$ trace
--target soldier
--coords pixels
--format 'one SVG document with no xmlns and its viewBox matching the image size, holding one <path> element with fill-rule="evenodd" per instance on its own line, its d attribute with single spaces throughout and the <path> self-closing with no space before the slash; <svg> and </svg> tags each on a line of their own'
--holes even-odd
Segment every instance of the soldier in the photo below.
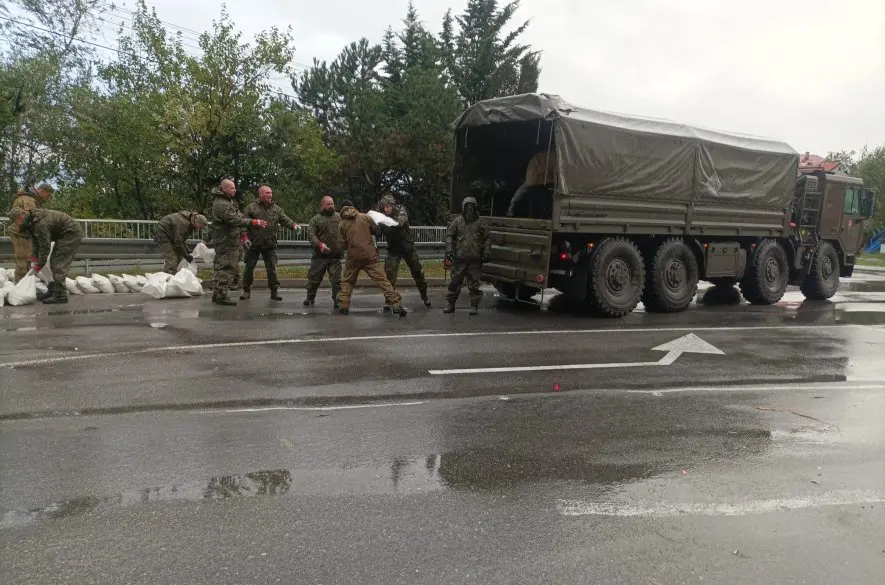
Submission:
<svg viewBox="0 0 885 585">
<path fill-rule="evenodd" d="M 392 286 L 396 286 L 397 276 L 401 260 L 405 260 L 424 304 L 429 309 L 432 305 L 427 294 L 427 283 L 421 262 L 417 254 L 414 240 L 410 229 L 407 211 L 404 205 L 397 203 L 393 195 L 387 194 L 382 197 L 379 203 L 379 210 L 386 215 L 396 220 L 400 224 L 394 227 L 382 226 L 381 229 L 386 238 L 387 246 L 387 256 L 385 260 L 385 270 L 387 278 Z M 384 310 L 389 312 L 390 306 L 386 303 Z"/>
<path fill-rule="evenodd" d="M 179 211 L 163 217 L 158 222 L 154 238 L 155 243 L 159 246 L 164 259 L 164 273 L 175 274 L 181 261 L 193 262 L 193 258 L 186 246 L 186 240 L 192 230 L 200 231 L 206 227 L 208 222 L 205 216 L 192 211 Z"/>
<path fill-rule="evenodd" d="M 238 248 L 237 263 L 237 268 L 243 262 L 245 255 L 245 251 L 248 246 L 247 244 L 248 240 L 246 230 L 241 230 L 241 237 L 242 245 Z M 245 206 L 245 197 L 241 192 L 237 191 L 234 196 L 233 200 L 236 206 L 237 212 L 242 212 Z M 231 290 L 238 290 L 240 287 L 240 273 L 235 273 L 230 286 Z"/>
<path fill-rule="evenodd" d="M 266 227 L 266 221 L 259 219 L 250 219 L 240 214 L 233 199 L 236 193 L 236 187 L 232 179 L 223 179 L 215 196 L 211 210 L 212 244 L 215 250 L 212 303 L 229 306 L 236 306 L 236 301 L 229 298 L 228 293 L 232 279 L 238 274 L 238 264 L 242 243 L 247 237 L 240 231 L 250 226 Z"/>
<path fill-rule="evenodd" d="M 312 259 L 307 279 L 306 296 L 303 304 L 306 308 L 314 304 L 316 293 L 322 282 L 324 276 L 327 272 L 332 291 L 333 305 L 335 309 L 339 309 L 338 297 L 341 287 L 341 269 L 342 247 L 339 234 L 340 214 L 335 211 L 333 198 L 326 195 L 321 201 L 320 212 L 312 217 L 308 225 L 308 237 L 313 249 Z"/>
<path fill-rule="evenodd" d="M 28 271 L 31 257 L 33 256 L 32 243 L 25 233 L 20 230 L 14 223 L 7 231 L 13 247 L 15 262 L 15 280 L 18 281 L 25 276 Z M 47 183 L 43 183 L 35 187 L 27 186 L 17 192 L 14 197 L 12 207 L 28 211 L 45 206 L 55 190 Z"/>
<path fill-rule="evenodd" d="M 34 255 L 31 260 L 31 268 L 36 274 L 44 267 L 49 259 L 51 244 L 55 241 L 55 246 L 52 250 L 52 264 L 53 282 L 49 283 L 47 294 L 39 298 L 45 304 L 61 304 L 69 302 L 65 283 L 70 267 L 83 236 L 80 226 L 73 218 L 62 212 L 37 208 L 30 211 L 14 207 L 9 216 L 22 232 L 28 234 L 32 241 Z"/>
<path fill-rule="evenodd" d="M 280 206 L 274 203 L 272 189 L 267 185 L 261 185 L 257 191 L 259 200 L 249 205 L 245 210 L 245 214 L 248 218 L 264 220 L 267 224 L 263 227 L 251 226 L 247 232 L 247 248 L 245 266 L 243 277 L 243 292 L 240 299 L 245 300 L 250 298 L 254 275 L 254 269 L 260 256 L 263 259 L 272 300 L 281 301 L 278 291 L 280 284 L 276 273 L 277 255 L 277 233 L 280 222 L 294 230 L 298 229 L 298 224 L 289 218 Z"/>
<path fill-rule="evenodd" d="M 351 202 L 345 201 L 342 206 L 340 216 L 339 232 L 342 245 L 347 251 L 341 290 L 338 296 L 340 314 L 348 315 L 352 292 L 360 272 L 364 271 L 382 291 L 386 300 L 392 307 L 393 312 L 403 317 L 407 314 L 401 303 L 401 298 L 387 279 L 373 239 L 374 224 L 368 215 L 358 212 Z"/>
<path fill-rule="evenodd" d="M 462 203 L 462 214 L 448 226 L 445 265 L 451 268 L 451 277 L 446 298 L 447 303 L 443 313 L 453 313 L 465 278 L 467 282 L 470 296 L 470 315 L 476 315 L 483 294 L 480 288 L 481 265 L 488 260 L 491 247 L 488 228 L 480 218 L 477 209 L 477 200 L 473 197 L 466 197 Z"/>
</svg>

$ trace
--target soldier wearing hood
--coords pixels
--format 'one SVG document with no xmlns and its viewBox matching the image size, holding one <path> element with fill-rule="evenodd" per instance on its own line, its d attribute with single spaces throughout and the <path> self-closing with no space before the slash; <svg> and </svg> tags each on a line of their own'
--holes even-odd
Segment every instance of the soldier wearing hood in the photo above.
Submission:
<svg viewBox="0 0 885 585">
<path fill-rule="evenodd" d="M 403 317 L 407 314 L 401 303 L 401 297 L 387 279 L 373 239 L 374 224 L 368 215 L 359 212 L 350 201 L 342 203 L 340 214 L 339 233 L 343 248 L 346 250 L 346 258 L 340 293 L 338 297 L 341 314 L 349 314 L 352 291 L 361 271 L 366 273 L 383 292 L 386 302 L 392 306 L 393 312 Z"/>
<path fill-rule="evenodd" d="M 382 226 L 381 230 L 385 237 L 387 245 L 387 256 L 385 260 L 385 272 L 388 280 L 395 288 L 400 263 L 404 260 L 409 269 L 422 300 L 427 308 L 432 307 L 427 292 L 428 287 L 421 262 L 418 256 L 413 236 L 410 228 L 408 214 L 404 205 L 398 203 L 392 194 L 386 194 L 379 200 L 379 211 L 397 221 L 399 225 L 391 227 Z M 385 305 L 385 311 L 389 310 L 389 305 Z"/>
<path fill-rule="evenodd" d="M 488 228 L 479 216 L 476 198 L 467 196 L 462 203 L 462 213 L 447 228 L 445 264 L 451 268 L 451 274 L 444 313 L 453 313 L 463 284 L 466 278 L 470 297 L 470 315 L 478 314 L 478 307 L 483 295 L 480 289 L 481 265 L 488 260 L 491 248 Z"/>
<path fill-rule="evenodd" d="M 174 275 L 181 261 L 193 262 L 193 257 L 187 247 L 186 242 L 188 236 L 192 230 L 200 231 L 206 227 L 208 222 L 205 216 L 192 211 L 179 211 L 163 217 L 158 222 L 154 238 L 155 242 L 159 247 L 164 259 L 164 272 Z"/>
<path fill-rule="evenodd" d="M 15 261 L 15 278 L 17 282 L 26 275 L 29 268 L 30 260 L 33 255 L 32 243 L 26 231 L 21 230 L 14 224 L 7 229 L 13 248 Z M 21 189 L 14 195 L 12 207 L 28 211 L 43 207 L 50 199 L 54 191 L 50 184 L 44 183 L 36 187 L 28 186 Z"/>
</svg>

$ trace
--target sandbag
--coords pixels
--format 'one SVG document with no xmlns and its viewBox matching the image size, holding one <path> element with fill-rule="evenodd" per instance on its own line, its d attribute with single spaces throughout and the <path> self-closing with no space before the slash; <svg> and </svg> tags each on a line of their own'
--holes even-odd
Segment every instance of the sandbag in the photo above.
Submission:
<svg viewBox="0 0 885 585">
<path fill-rule="evenodd" d="M 177 268 L 177 273 L 183 270 L 187 270 L 191 272 L 195 275 L 199 274 L 198 273 L 198 269 L 196 263 L 196 258 L 194 262 L 189 263 L 186 259 L 182 259 Z"/>
<path fill-rule="evenodd" d="M 136 293 L 141 292 L 141 287 L 138 283 L 137 279 L 134 275 L 123 274 L 121 279 L 123 283 L 127 288 L 129 292 Z"/>
<path fill-rule="evenodd" d="M 7 303 L 14 306 L 20 306 L 34 303 L 37 299 L 37 278 L 33 271 L 29 271 L 27 275 L 20 280 L 7 294 Z"/>
<path fill-rule="evenodd" d="M 108 274 L 107 278 L 112 285 L 116 293 L 129 293 L 130 291 L 123 281 L 121 277 L 113 274 Z"/>
<path fill-rule="evenodd" d="M 197 243 L 191 255 L 193 256 L 195 262 L 201 260 L 206 263 L 213 263 L 215 256 L 215 250 L 207 247 L 203 241 Z"/>
<path fill-rule="evenodd" d="M 68 293 L 74 295 L 80 295 L 84 294 L 77 285 L 76 281 L 70 278 L 65 278 L 65 287 Z"/>
<path fill-rule="evenodd" d="M 190 296 L 199 296 L 204 294 L 204 292 L 200 281 L 195 274 L 189 268 L 181 270 L 168 281 L 168 286 L 176 286 L 178 287 Z"/>
<path fill-rule="evenodd" d="M 0 307 L 3 307 L 6 303 L 7 296 L 10 291 L 14 288 L 14 284 L 8 281 L 0 287 Z"/>
<path fill-rule="evenodd" d="M 366 213 L 370 218 L 376 225 L 380 225 L 390 227 L 394 227 L 400 225 L 397 221 L 391 218 L 384 214 L 374 210 L 371 210 Z"/>
<path fill-rule="evenodd" d="M 92 278 L 93 284 L 103 293 L 108 294 L 112 294 L 116 291 L 109 279 L 99 274 L 94 274 Z"/>
<path fill-rule="evenodd" d="M 75 280 L 78 287 L 84 294 L 99 294 L 102 292 L 94 284 L 92 279 L 82 276 L 78 276 Z"/>
<path fill-rule="evenodd" d="M 37 278 L 48 284 L 53 281 L 53 274 L 51 270 L 51 265 L 52 253 L 55 246 L 55 242 L 51 242 L 50 247 L 50 252 L 47 258 L 47 262 L 41 269 L 39 273 L 37 273 Z"/>
<path fill-rule="evenodd" d="M 146 276 L 142 275 L 137 275 L 135 278 L 139 289 L 144 286 L 147 282 L 147 280 Z"/>
<path fill-rule="evenodd" d="M 190 296 L 180 285 L 170 282 L 171 276 L 165 273 L 157 273 L 149 275 L 147 282 L 141 291 L 156 299 L 169 298 L 186 298 Z"/>
</svg>

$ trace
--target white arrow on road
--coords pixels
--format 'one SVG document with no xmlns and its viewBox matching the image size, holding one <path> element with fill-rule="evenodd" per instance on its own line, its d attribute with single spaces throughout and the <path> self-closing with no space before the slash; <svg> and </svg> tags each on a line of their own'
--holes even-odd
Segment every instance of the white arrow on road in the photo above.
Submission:
<svg viewBox="0 0 885 585">
<path fill-rule="evenodd" d="M 660 360 L 652 362 L 603 363 L 589 364 L 573 364 L 542 366 L 527 366 L 505 367 L 428 370 L 431 375 L 477 374 L 486 373 L 502 373 L 532 371 L 567 370 L 661 366 L 671 365 L 684 353 L 692 353 L 724 355 L 724 352 L 692 333 L 653 348 L 654 351 L 663 351 L 667 352 Z"/>
</svg>

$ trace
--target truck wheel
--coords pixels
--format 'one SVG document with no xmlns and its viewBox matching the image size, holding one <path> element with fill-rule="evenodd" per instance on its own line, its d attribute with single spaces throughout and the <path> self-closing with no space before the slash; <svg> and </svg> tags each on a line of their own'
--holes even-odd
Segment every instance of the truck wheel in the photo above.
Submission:
<svg viewBox="0 0 885 585">
<path fill-rule="evenodd" d="M 834 296 L 839 285 L 840 265 L 837 250 L 828 242 L 824 241 L 820 243 L 812 261 L 809 273 L 805 278 L 800 287 L 801 292 L 808 300 L 824 300 Z"/>
<path fill-rule="evenodd" d="M 642 298 L 646 310 L 653 312 L 671 313 L 686 310 L 696 295 L 699 277 L 698 263 L 693 253 L 680 238 L 672 238 L 665 241 L 657 250 L 646 273 L 645 289 Z"/>
<path fill-rule="evenodd" d="M 789 275 L 789 269 L 787 257 L 783 247 L 775 240 L 764 240 L 759 246 L 744 277 L 741 281 L 740 286 L 741 292 L 748 302 L 757 305 L 770 305 L 778 302 L 786 292 Z"/>
<path fill-rule="evenodd" d="M 622 238 L 613 238 L 603 243 L 592 256 L 589 268 L 590 281 L 588 299 L 592 307 L 601 314 L 611 317 L 619 317 L 632 312 L 640 300 L 643 291 L 645 277 L 644 264 L 638 248 L 629 240 Z"/>
<path fill-rule="evenodd" d="M 733 287 L 738 281 L 738 279 L 733 277 L 715 277 L 707 279 L 714 287 L 728 288 Z"/>
</svg>

